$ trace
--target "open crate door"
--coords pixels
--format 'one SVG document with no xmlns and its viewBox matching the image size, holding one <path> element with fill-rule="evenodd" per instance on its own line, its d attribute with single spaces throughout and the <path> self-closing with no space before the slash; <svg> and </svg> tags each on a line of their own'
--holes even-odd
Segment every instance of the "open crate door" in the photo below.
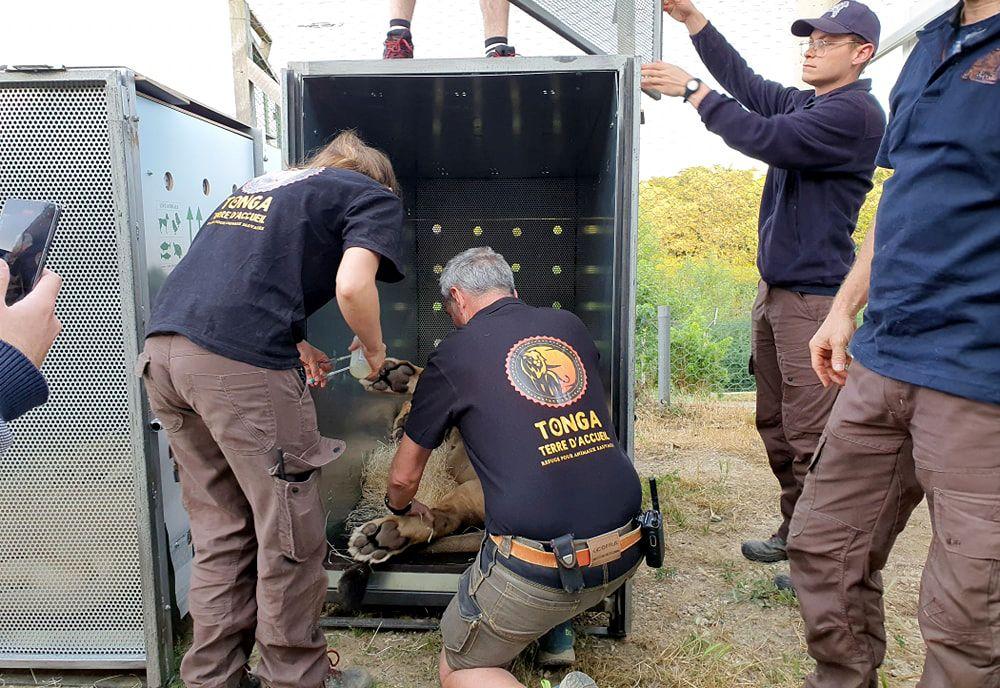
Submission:
<svg viewBox="0 0 1000 688">
<path fill-rule="evenodd" d="M 453 326 L 442 305 L 437 276 L 450 257 L 472 246 L 492 245 L 511 262 L 520 296 L 533 306 L 570 309 L 585 322 L 601 354 L 600 373 L 622 448 L 631 453 L 633 429 L 634 247 L 637 208 L 638 100 L 638 60 L 631 56 L 587 56 L 567 58 L 520 58 L 516 60 L 450 60 L 350 61 L 293 64 L 284 75 L 286 127 L 285 154 L 289 164 L 297 164 L 343 129 L 355 129 L 364 140 L 388 153 L 401 185 L 406 210 L 403 259 L 408 277 L 398 284 L 380 286 L 383 335 L 392 355 L 421 365 Z M 365 393 L 352 378 L 343 378 L 315 396 L 320 433 L 346 440 L 349 449 L 322 474 L 321 490 L 329 517 L 327 535 L 335 547 L 327 567 L 331 596 L 348 564 L 339 556 L 361 497 L 365 463 L 386 439 L 403 399 Z M 367 586 L 366 605 L 385 607 L 444 607 L 456 591 L 460 574 L 471 562 L 475 551 L 454 557 L 413 553 L 376 566 Z M 351 339 L 334 303 L 309 318 L 309 340 L 328 353 L 339 352 Z M 623 590 L 604 607 L 610 618 L 600 632 L 620 636 L 628 630 L 627 593 Z M 382 619 L 382 628 L 413 628 L 412 621 Z M 354 620 L 328 618 L 325 623 L 355 625 Z"/>
</svg>

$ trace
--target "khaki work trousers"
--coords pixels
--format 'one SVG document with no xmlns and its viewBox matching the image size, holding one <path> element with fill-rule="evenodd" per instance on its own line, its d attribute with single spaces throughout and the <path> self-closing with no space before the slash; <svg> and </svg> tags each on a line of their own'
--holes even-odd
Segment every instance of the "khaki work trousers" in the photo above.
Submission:
<svg viewBox="0 0 1000 688">
<path fill-rule="evenodd" d="M 260 651 L 259 678 L 271 688 L 319 688 L 328 674 L 325 637 L 318 625 L 328 583 L 323 566 L 326 549 L 324 509 L 318 487 L 321 467 L 341 455 L 344 444 L 319 436 L 315 409 L 310 393 L 295 370 L 267 370 L 212 354 L 179 335 L 149 337 L 136 369 L 143 378 L 151 406 L 166 431 L 180 478 L 183 503 L 189 515 L 195 553 L 189 599 L 194 625 L 194 642 L 182 661 L 181 676 L 188 688 L 236 688 L 256 639 Z M 284 453 L 285 480 L 277 475 L 278 453 Z"/>
<path fill-rule="evenodd" d="M 771 468 L 781 488 L 780 507 L 782 522 L 775 535 L 787 540 L 788 527 L 803 485 L 806 470 L 838 393 L 836 387 L 824 388 L 812 368 L 808 344 L 829 312 L 833 297 L 800 293 L 770 286 L 761 280 L 752 314 L 752 348 L 751 367 L 756 383 L 756 425 L 765 447 Z"/>
<path fill-rule="evenodd" d="M 928 652 L 919 688 L 983 688 L 1000 686 L 1000 405 L 977 402 L 883 377 L 854 362 L 814 457 L 793 518 L 788 546 L 792 578 L 799 597 L 810 655 L 817 659 L 817 670 L 806 679 L 808 688 L 874 688 L 885 651 L 882 570 L 893 545 L 915 507 L 926 495 L 934 534 L 922 576 L 918 619 Z"/>
</svg>

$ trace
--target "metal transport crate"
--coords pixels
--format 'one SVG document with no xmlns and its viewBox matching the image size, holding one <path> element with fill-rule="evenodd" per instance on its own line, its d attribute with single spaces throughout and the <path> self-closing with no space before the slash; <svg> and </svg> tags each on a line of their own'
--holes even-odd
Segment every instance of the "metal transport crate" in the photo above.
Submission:
<svg viewBox="0 0 1000 688">
<path fill-rule="evenodd" d="M 186 611 L 186 587 L 191 555 L 187 526 L 165 440 L 154 432 L 139 381 L 132 375 L 152 295 L 183 255 L 201 221 L 230 191 L 260 170 L 260 142 L 253 130 L 125 69 L 58 69 L 33 67 L 0 69 L 0 204 L 12 197 L 53 201 L 63 209 L 48 264 L 65 279 L 57 310 L 64 329 L 42 368 L 51 389 L 50 401 L 14 423 L 15 445 L 0 461 L 0 668 L 146 668 L 148 685 L 154 688 L 166 683 L 172 658 L 171 617 Z"/>
<path fill-rule="evenodd" d="M 633 401 L 634 254 L 637 216 L 639 88 L 637 59 L 621 55 L 503 60 L 348 61 L 293 64 L 283 75 L 285 125 L 284 153 L 288 164 L 297 164 L 343 129 L 354 128 L 367 142 L 388 152 L 402 185 L 406 210 L 406 281 L 381 288 L 384 334 L 391 355 L 421 363 L 452 327 L 439 296 L 437 279 L 442 266 L 455 254 L 471 246 L 490 245 L 512 262 L 520 295 L 531 305 L 570 309 L 583 319 L 597 342 L 602 358 L 601 380 L 606 389 L 617 431 L 626 450 L 632 451 Z M 364 393 L 354 380 L 345 376 L 315 396 L 322 434 L 347 440 L 347 455 L 324 470 L 323 489 L 329 514 L 328 535 L 335 544 L 344 542 L 343 521 L 358 501 L 363 455 L 386 438 L 401 399 Z M 365 603 L 374 605 L 435 607 L 447 604 L 470 557 L 414 555 L 375 568 Z M 309 340 L 329 354 L 342 353 L 352 338 L 334 303 L 310 318 Z M 627 590 L 611 601 L 607 633 L 623 636 L 628 627 Z M 331 591 L 335 588 L 345 563 L 335 555 L 328 566 Z"/>
</svg>

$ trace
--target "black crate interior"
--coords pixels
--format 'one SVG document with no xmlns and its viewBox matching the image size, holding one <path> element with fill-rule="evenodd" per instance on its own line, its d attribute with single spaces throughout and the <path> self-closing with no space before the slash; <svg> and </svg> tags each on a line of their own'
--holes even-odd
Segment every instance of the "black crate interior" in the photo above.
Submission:
<svg viewBox="0 0 1000 688">
<path fill-rule="evenodd" d="M 302 150 L 307 156 L 345 128 L 355 129 L 367 142 L 388 152 L 401 183 L 407 212 L 406 233 L 407 279 L 400 284 L 381 286 L 384 336 L 391 355 L 421 363 L 453 326 L 443 309 L 437 281 L 443 265 L 454 255 L 472 246 L 492 246 L 513 265 L 519 296 L 532 305 L 571 309 L 587 323 L 602 352 L 602 380 L 612 400 L 612 359 L 615 352 L 616 236 L 615 208 L 618 190 L 619 88 L 617 71 L 582 71 L 578 72 L 403 76 L 315 76 L 303 78 Z M 357 501 L 363 454 L 385 439 L 402 399 L 365 393 L 346 373 L 324 391 L 315 392 L 322 434 L 347 440 L 348 453 L 324 473 L 324 489 L 330 514 L 328 533 L 336 541 L 344 518 Z M 308 339 L 331 355 L 345 353 L 351 337 L 334 304 L 312 317 Z"/>
</svg>

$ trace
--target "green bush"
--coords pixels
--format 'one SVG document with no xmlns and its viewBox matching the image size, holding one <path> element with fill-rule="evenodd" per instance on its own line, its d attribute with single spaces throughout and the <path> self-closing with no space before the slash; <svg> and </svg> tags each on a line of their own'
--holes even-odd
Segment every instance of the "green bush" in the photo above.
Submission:
<svg viewBox="0 0 1000 688">
<path fill-rule="evenodd" d="M 720 393 L 726 391 L 729 380 L 729 372 L 724 364 L 732 343 L 731 337 L 716 338 L 713 332 L 697 320 L 693 319 L 682 322 L 671 328 L 671 379 L 672 387 L 690 393 Z"/>
</svg>

